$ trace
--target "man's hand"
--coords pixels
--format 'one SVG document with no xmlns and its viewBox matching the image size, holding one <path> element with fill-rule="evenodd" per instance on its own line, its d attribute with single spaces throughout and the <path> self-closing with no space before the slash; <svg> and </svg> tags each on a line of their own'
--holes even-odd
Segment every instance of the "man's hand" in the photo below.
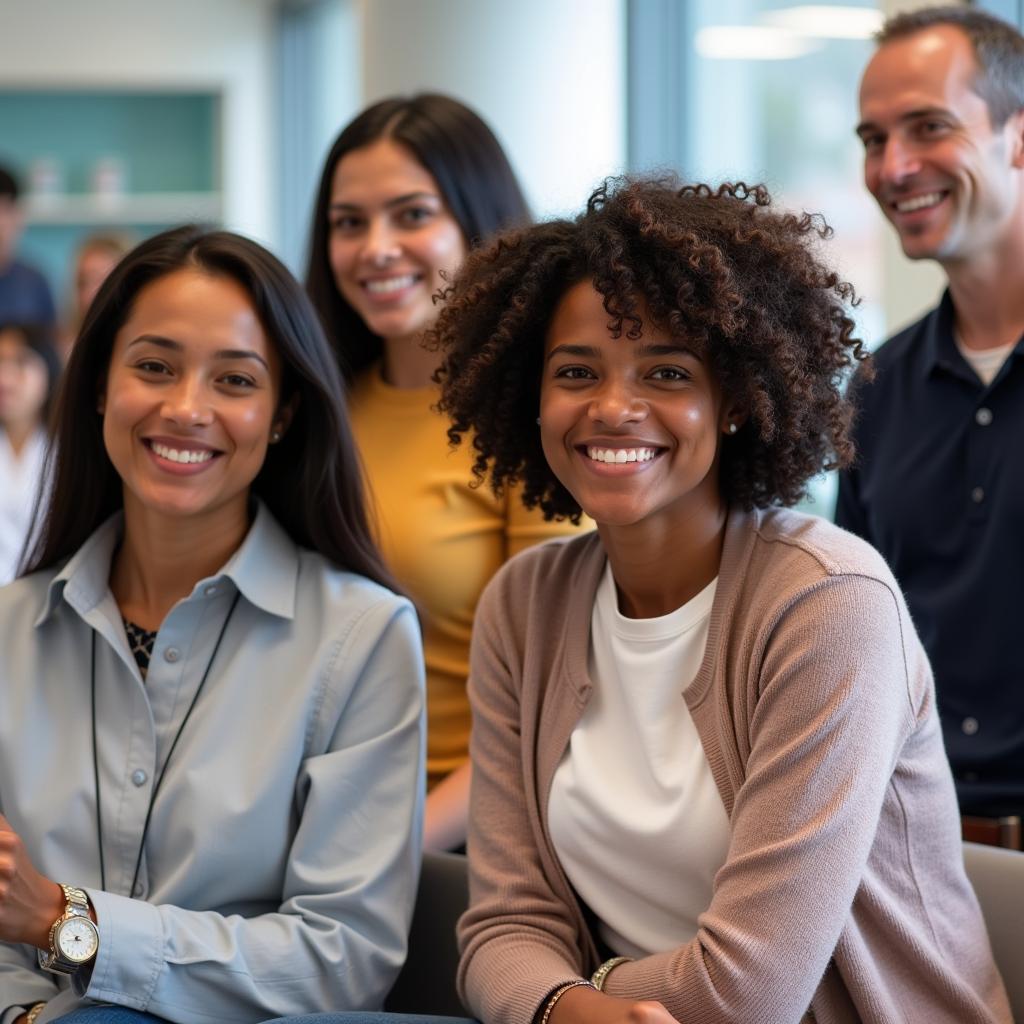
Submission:
<svg viewBox="0 0 1024 1024">
<path fill-rule="evenodd" d="M 640 1002 L 613 997 L 580 985 L 568 991 L 558 1000 L 547 1024 L 680 1024 L 659 1002 L 649 1000 Z"/>
<path fill-rule="evenodd" d="M 34 867 L 21 839 L 4 817 L 0 814 L 0 941 L 30 944 L 44 950 L 49 948 L 49 928 L 65 910 L 65 899 L 60 886 L 39 873 Z"/>
</svg>

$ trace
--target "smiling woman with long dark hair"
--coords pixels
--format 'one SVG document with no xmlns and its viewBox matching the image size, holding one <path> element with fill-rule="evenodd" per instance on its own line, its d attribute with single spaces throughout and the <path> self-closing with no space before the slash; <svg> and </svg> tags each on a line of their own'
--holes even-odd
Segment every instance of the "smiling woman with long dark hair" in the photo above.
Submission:
<svg viewBox="0 0 1024 1024">
<path fill-rule="evenodd" d="M 155 237 L 130 253 L 105 282 L 82 327 L 60 391 L 52 492 L 26 575 L 0 593 L 0 1015 L 4 1021 L 50 1022 L 94 1000 L 146 1012 L 142 1019 L 259 1021 L 286 1013 L 379 1006 L 402 962 L 418 870 L 422 800 L 422 660 L 415 616 L 408 601 L 395 595 L 370 537 L 340 375 L 312 308 L 297 281 L 263 248 L 234 234 L 182 228 Z"/>
<path fill-rule="evenodd" d="M 471 459 L 448 446 L 446 420 L 436 412 L 437 388 L 432 379 L 440 358 L 421 343 L 437 315 L 436 294 L 470 251 L 502 229 L 527 223 L 530 215 L 508 159 L 491 129 L 473 110 L 449 96 L 424 94 L 384 99 L 366 109 L 341 131 L 325 162 L 314 214 L 306 285 L 333 343 L 349 387 L 353 429 L 373 497 L 374 525 L 387 563 L 416 604 L 423 630 L 427 681 L 428 732 L 425 846 L 434 849 L 460 848 L 465 842 L 470 770 L 468 759 L 470 716 L 466 688 L 470 634 L 475 606 L 485 583 L 509 556 L 542 539 L 579 530 L 570 523 L 550 521 L 523 506 L 514 488 L 498 498 L 486 488 L 472 488 Z"/>
</svg>

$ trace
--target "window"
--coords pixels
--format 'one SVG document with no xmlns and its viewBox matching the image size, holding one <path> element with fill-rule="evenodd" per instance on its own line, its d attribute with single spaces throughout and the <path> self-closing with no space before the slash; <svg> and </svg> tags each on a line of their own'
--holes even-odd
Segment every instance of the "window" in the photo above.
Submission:
<svg viewBox="0 0 1024 1024">
<path fill-rule="evenodd" d="M 888 228 L 861 182 L 861 145 L 855 134 L 859 77 L 874 48 L 871 37 L 883 19 L 876 3 L 797 5 L 776 0 L 631 0 L 629 11 L 629 158 L 634 172 L 668 166 L 688 180 L 764 182 L 777 202 L 788 208 L 822 213 L 836 232 L 827 253 L 843 277 L 854 284 L 863 301 L 855 313 L 860 335 L 875 347 L 895 325 L 885 306 L 890 244 Z M 835 474 L 815 481 L 809 510 L 830 515 L 835 502 Z M 934 302 L 934 287 L 925 287 L 920 296 L 920 310 Z"/>
</svg>

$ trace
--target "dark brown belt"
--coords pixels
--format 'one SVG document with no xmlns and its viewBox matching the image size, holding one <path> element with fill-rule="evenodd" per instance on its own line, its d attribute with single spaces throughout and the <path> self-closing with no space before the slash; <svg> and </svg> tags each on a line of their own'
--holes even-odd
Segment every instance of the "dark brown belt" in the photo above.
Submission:
<svg viewBox="0 0 1024 1024">
<path fill-rule="evenodd" d="M 995 818 L 965 815 L 961 818 L 963 840 L 1015 850 L 1024 850 L 1024 832 L 1021 815 L 1011 815 Z"/>
</svg>

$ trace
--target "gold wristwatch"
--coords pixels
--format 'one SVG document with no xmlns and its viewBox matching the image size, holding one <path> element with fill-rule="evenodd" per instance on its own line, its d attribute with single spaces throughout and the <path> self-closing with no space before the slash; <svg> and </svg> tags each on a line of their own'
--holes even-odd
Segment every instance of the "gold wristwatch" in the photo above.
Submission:
<svg viewBox="0 0 1024 1024">
<path fill-rule="evenodd" d="M 66 902 L 65 912 L 52 925 L 49 932 L 49 951 L 38 950 L 38 963 L 41 968 L 57 974 L 72 975 L 96 956 L 99 943 L 99 931 L 90 916 L 88 898 L 84 890 L 61 883 Z"/>
</svg>

